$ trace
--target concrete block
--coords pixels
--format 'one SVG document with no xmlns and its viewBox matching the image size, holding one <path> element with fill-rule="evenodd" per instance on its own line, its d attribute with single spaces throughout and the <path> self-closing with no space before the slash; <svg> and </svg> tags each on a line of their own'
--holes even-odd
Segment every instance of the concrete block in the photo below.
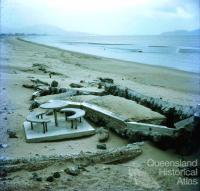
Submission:
<svg viewBox="0 0 200 191">
<path fill-rule="evenodd" d="M 48 133 L 47 131 L 44 135 L 43 130 L 43 128 L 41 124 L 33 124 L 34 128 L 35 129 L 31 130 L 31 127 L 29 122 L 24 122 L 24 129 L 26 140 L 26 141 L 30 143 L 33 142 L 41 142 L 52 141 L 56 140 L 69 139 L 87 136 L 96 134 L 95 133 L 95 129 L 84 119 L 83 118 L 81 123 L 78 123 L 78 127 L 77 129 L 73 128 L 72 130 L 71 125 L 72 124 L 68 121 L 65 121 L 64 117 L 62 116 L 64 118 L 58 118 L 58 127 L 55 127 L 54 121 L 52 119 L 52 122 L 48 124 Z"/>
<path fill-rule="evenodd" d="M 167 126 L 156 125 L 143 123 L 133 122 L 127 122 L 126 125 L 127 123 L 127 128 L 132 130 L 133 131 L 141 131 L 146 133 L 149 132 L 155 132 L 161 134 L 172 134 L 173 136 L 174 130 L 175 129 L 169 128 L 165 127 Z"/>
<path fill-rule="evenodd" d="M 192 117 L 182 120 L 174 124 L 174 127 L 175 125 L 176 129 L 180 129 L 186 127 L 188 125 L 192 125 L 193 121 L 194 121 L 194 117 L 192 115 Z"/>
</svg>

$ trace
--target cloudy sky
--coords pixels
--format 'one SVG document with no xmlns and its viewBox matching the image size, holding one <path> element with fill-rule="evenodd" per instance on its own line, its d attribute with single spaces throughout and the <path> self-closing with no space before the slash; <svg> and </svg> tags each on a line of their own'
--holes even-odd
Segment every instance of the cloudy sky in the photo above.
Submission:
<svg viewBox="0 0 200 191">
<path fill-rule="evenodd" d="M 1 4 L 1 27 L 3 31 L 6 28 L 11 28 L 14 30 L 21 27 L 22 28 L 33 25 L 45 24 L 58 26 L 66 30 L 92 33 L 96 34 L 119 35 L 148 34 L 158 34 L 162 32 L 182 29 L 191 30 L 200 28 L 199 0 L 0 0 Z"/>
</svg>

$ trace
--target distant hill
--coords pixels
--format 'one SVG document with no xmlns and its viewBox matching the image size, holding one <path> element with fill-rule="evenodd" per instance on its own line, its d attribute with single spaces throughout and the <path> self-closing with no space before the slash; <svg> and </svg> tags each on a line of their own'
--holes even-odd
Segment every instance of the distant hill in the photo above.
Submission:
<svg viewBox="0 0 200 191">
<path fill-rule="evenodd" d="M 167 32 L 161 33 L 161 35 L 170 36 L 174 36 L 183 35 L 181 36 L 188 35 L 200 35 L 200 29 L 195 29 L 197 30 L 190 30 L 192 31 L 184 30 L 179 30 Z"/>
<path fill-rule="evenodd" d="M 19 33 L 30 34 L 47 35 L 64 35 L 77 36 L 81 36 L 90 35 L 87 33 L 72 31 L 67 31 L 61 28 L 55 26 L 49 25 L 33 25 L 35 26 L 31 26 L 22 28 L 4 28 L 3 33 Z"/>
</svg>

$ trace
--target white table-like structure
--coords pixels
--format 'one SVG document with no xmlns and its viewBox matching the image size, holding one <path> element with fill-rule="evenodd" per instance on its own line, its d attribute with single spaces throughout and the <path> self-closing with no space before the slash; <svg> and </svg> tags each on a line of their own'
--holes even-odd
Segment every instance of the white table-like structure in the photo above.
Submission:
<svg viewBox="0 0 200 191">
<path fill-rule="evenodd" d="M 52 141 L 65 139 L 69 139 L 87 136 L 96 134 L 95 133 L 95 129 L 83 118 L 81 123 L 79 123 L 79 128 L 71 128 L 69 127 L 70 121 L 66 121 L 64 117 L 60 115 L 57 116 L 57 110 L 63 109 L 64 108 L 70 105 L 71 101 L 57 100 L 52 100 L 48 102 L 40 105 L 40 108 L 45 109 L 51 109 L 53 110 L 55 123 L 53 122 L 49 122 L 48 127 L 48 132 L 44 134 L 41 130 L 40 124 L 35 124 L 34 129 L 35 130 L 32 130 L 31 125 L 31 123 L 27 121 L 24 122 L 24 128 L 26 140 L 28 142 L 39 142 Z M 82 112 L 76 112 L 80 109 L 70 108 L 69 109 L 75 111 L 71 118 L 84 116 L 85 112 L 84 110 L 80 110 Z M 57 126 L 59 125 L 59 128 L 55 128 L 55 124 Z M 78 116 L 76 115 L 79 114 Z M 59 124 L 58 123 L 59 120 Z"/>
<path fill-rule="evenodd" d="M 52 109 L 54 114 L 55 124 L 55 126 L 58 126 L 57 114 L 57 110 L 60 109 L 67 107 L 69 103 L 68 101 L 60 100 L 54 100 L 50 101 L 46 103 L 40 105 L 40 108 L 45 109 Z"/>
<path fill-rule="evenodd" d="M 65 118 L 66 120 L 70 120 L 71 122 L 71 128 L 73 128 L 73 121 L 75 121 L 75 128 L 77 128 L 77 119 L 80 119 L 80 123 L 81 121 L 81 116 L 82 118 L 85 114 L 85 111 L 81 109 L 75 108 L 65 108 L 60 110 L 62 111 L 60 112 L 64 112 L 65 114 Z M 69 113 L 69 114 L 73 114 L 69 116 L 67 114 Z"/>
</svg>

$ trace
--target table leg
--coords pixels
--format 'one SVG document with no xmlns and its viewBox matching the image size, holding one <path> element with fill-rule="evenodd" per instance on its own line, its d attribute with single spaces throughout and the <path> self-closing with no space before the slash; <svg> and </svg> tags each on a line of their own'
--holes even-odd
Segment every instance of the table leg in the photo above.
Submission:
<svg viewBox="0 0 200 191">
<path fill-rule="evenodd" d="M 33 123 L 31 122 L 30 121 L 31 125 L 31 129 L 33 130 Z"/>
<path fill-rule="evenodd" d="M 44 122 L 42 123 L 43 127 L 43 132 L 45 135 L 46 130 L 45 127 L 45 123 Z"/>
<path fill-rule="evenodd" d="M 48 131 L 47 127 L 47 123 L 45 123 L 46 133 Z"/>
<path fill-rule="evenodd" d="M 55 122 L 55 126 L 58 126 L 57 117 L 57 113 L 55 109 L 53 110 L 54 114 Z"/>
</svg>

